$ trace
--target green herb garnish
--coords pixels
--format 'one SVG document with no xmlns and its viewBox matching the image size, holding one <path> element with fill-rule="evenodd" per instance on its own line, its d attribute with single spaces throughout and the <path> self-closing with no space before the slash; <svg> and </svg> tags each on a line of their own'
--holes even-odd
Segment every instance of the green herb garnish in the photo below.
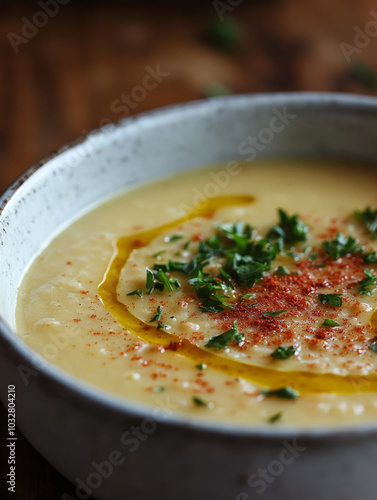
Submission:
<svg viewBox="0 0 377 500">
<path fill-rule="evenodd" d="M 147 268 L 146 271 L 146 290 L 147 294 L 151 294 L 154 289 L 154 277 L 152 271 Z"/>
<path fill-rule="evenodd" d="M 205 347 L 213 347 L 219 349 L 224 349 L 231 341 L 235 340 L 236 344 L 240 344 L 245 336 L 241 333 L 239 333 L 237 323 L 238 322 L 234 321 L 232 328 L 219 335 L 210 338 Z"/>
<path fill-rule="evenodd" d="M 360 288 L 359 294 L 371 295 L 371 287 L 375 288 L 377 284 L 377 279 L 375 275 L 369 270 L 365 268 L 364 273 L 367 276 L 359 282 Z"/>
<path fill-rule="evenodd" d="M 183 237 L 182 235 L 171 235 L 173 236 L 168 236 L 164 238 L 164 241 L 167 242 L 172 242 L 177 241 L 184 238 Z"/>
<path fill-rule="evenodd" d="M 189 239 L 185 244 L 183 248 L 185 249 L 183 250 L 187 250 L 190 244 L 190 243 Z"/>
<path fill-rule="evenodd" d="M 356 211 L 355 213 L 356 217 L 360 219 L 363 222 L 372 238 L 373 239 L 377 238 L 377 209 L 373 210 L 369 207 L 368 207 L 363 211 Z"/>
<path fill-rule="evenodd" d="M 275 390 L 273 390 L 265 389 L 260 392 L 265 396 L 268 397 L 274 396 L 286 399 L 296 400 L 299 396 L 299 393 L 295 390 L 288 386 L 282 388 Z"/>
<path fill-rule="evenodd" d="M 352 253 L 358 252 L 362 249 L 355 238 L 351 236 L 347 237 L 340 233 L 338 233 L 335 239 L 323 242 L 322 244 L 324 249 L 329 256 L 334 260 L 338 260 L 341 256 L 345 256 Z"/>
<path fill-rule="evenodd" d="M 253 300 L 256 296 L 256 294 L 254 293 L 248 293 L 243 295 L 242 295 L 240 299 L 240 302 L 244 302 L 242 301 L 252 298 Z"/>
<path fill-rule="evenodd" d="M 166 250 L 162 250 L 152 255 L 152 257 L 156 258 L 162 255 L 166 252 Z"/>
<path fill-rule="evenodd" d="M 279 266 L 276 271 L 276 274 L 278 274 L 282 276 L 286 276 L 289 275 L 289 272 L 287 268 L 283 266 Z"/>
<path fill-rule="evenodd" d="M 167 389 L 163 386 L 158 386 L 154 388 L 154 392 L 157 393 L 161 393 L 165 391 Z"/>
<path fill-rule="evenodd" d="M 196 367 L 197 369 L 201 371 L 207 368 L 207 365 L 203 363 L 199 363 L 201 364 L 197 364 Z"/>
<path fill-rule="evenodd" d="M 287 310 L 278 310 L 280 311 L 266 312 L 262 313 L 262 316 L 269 317 L 275 317 L 287 312 L 289 311 Z"/>
<path fill-rule="evenodd" d="M 163 270 L 159 269 L 157 271 L 155 275 L 155 279 L 165 287 L 167 288 L 167 290 L 171 292 L 174 291 L 174 288 L 180 288 L 180 284 L 179 283 L 176 279 L 168 278 Z"/>
<path fill-rule="evenodd" d="M 138 295 L 136 296 L 143 297 L 142 289 L 140 288 L 137 289 L 127 294 L 127 296 Z"/>
<path fill-rule="evenodd" d="M 164 329 L 169 328 L 168 325 L 166 325 L 162 323 L 158 323 L 157 328 L 158 329 Z"/>
<path fill-rule="evenodd" d="M 160 305 L 159 307 L 158 305 L 157 312 L 152 318 L 150 321 L 150 322 L 159 321 L 161 320 L 162 313 L 162 309 Z"/>
<path fill-rule="evenodd" d="M 210 407 L 212 406 L 211 403 L 209 403 L 201 398 L 194 396 L 193 399 L 194 404 L 201 407 Z"/>
<path fill-rule="evenodd" d="M 272 228 L 269 232 L 267 236 L 268 240 L 277 240 L 281 239 L 285 244 L 290 243 L 302 242 L 307 240 L 307 235 L 308 229 L 306 225 L 300 220 L 297 214 L 290 216 L 283 210 L 279 208 L 278 212 L 279 216 L 279 223 Z"/>
<path fill-rule="evenodd" d="M 289 358 L 295 354 L 295 348 L 292 346 L 288 347 L 280 346 L 278 348 L 271 353 L 271 356 L 276 359 L 280 360 L 284 360 Z"/>
<path fill-rule="evenodd" d="M 281 420 L 282 416 L 283 416 L 283 412 L 279 412 L 269 418 L 268 421 L 270 423 L 274 423 L 280 420 Z"/>
<path fill-rule="evenodd" d="M 342 326 L 338 322 L 329 318 L 326 318 L 323 323 L 322 326 L 331 327 L 335 327 Z"/>
<path fill-rule="evenodd" d="M 326 305 L 337 307 L 341 307 L 343 302 L 342 301 L 342 294 L 338 293 L 339 294 L 319 294 L 318 297 L 319 301 L 324 305 L 328 304 Z"/>
<path fill-rule="evenodd" d="M 365 263 L 369 263 L 372 264 L 377 263 L 377 252 L 373 251 L 374 252 L 364 253 L 362 256 L 362 258 Z"/>
</svg>

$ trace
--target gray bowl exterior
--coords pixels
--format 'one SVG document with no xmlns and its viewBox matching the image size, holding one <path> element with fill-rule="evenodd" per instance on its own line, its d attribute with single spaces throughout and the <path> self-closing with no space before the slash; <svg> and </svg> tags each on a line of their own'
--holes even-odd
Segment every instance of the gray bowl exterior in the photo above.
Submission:
<svg viewBox="0 0 377 500">
<path fill-rule="evenodd" d="M 1 400 L 6 404 L 8 383 L 16 385 L 17 419 L 18 427 L 34 447 L 58 470 L 70 480 L 82 486 L 75 497 L 66 495 L 61 498 L 88 498 L 90 492 L 100 500 L 148 499 L 181 500 L 247 500 L 251 498 L 305 500 L 371 500 L 376 498 L 377 426 L 342 430 L 326 429 L 309 431 L 273 426 L 265 430 L 238 428 L 231 425 L 193 422 L 173 413 L 169 398 L 159 397 L 154 408 L 111 396 L 64 373 L 31 351 L 14 333 L 14 311 L 17 288 L 24 273 L 33 258 L 58 230 L 84 210 L 124 188 L 193 167 L 231 160 L 246 160 L 255 155 L 245 146 L 249 136 L 259 137 L 259 149 L 255 154 L 258 159 L 269 157 L 333 158 L 351 160 L 377 160 L 377 101 L 369 98 L 319 94 L 283 94 L 221 98 L 160 110 L 97 131 L 52 155 L 28 171 L 2 198 L 0 217 L 0 326 Z M 274 118 L 280 116 L 279 128 Z"/>
</svg>

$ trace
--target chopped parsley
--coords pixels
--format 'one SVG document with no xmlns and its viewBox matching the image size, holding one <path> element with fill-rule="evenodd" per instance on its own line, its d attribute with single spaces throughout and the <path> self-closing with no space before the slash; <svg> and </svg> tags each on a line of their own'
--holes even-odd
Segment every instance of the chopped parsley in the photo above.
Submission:
<svg viewBox="0 0 377 500">
<path fill-rule="evenodd" d="M 262 316 L 267 317 L 275 317 L 287 312 L 289 311 L 287 310 L 278 310 L 280 311 L 266 312 L 262 313 Z"/>
<path fill-rule="evenodd" d="M 241 302 L 244 302 L 242 301 L 252 298 L 250 299 L 254 299 L 256 296 L 256 294 L 254 293 L 249 293 L 242 295 L 240 299 Z"/>
<path fill-rule="evenodd" d="M 290 216 L 283 210 L 279 208 L 278 212 L 279 216 L 279 223 L 272 228 L 269 232 L 267 236 L 267 240 L 282 240 L 284 244 L 288 244 L 306 241 L 307 237 L 308 228 L 299 218 L 297 214 Z"/>
<path fill-rule="evenodd" d="M 213 407 L 213 404 L 206 401 L 201 398 L 194 396 L 193 399 L 194 404 L 197 406 L 210 408 Z"/>
<path fill-rule="evenodd" d="M 237 321 L 234 321 L 232 328 L 226 331 L 219 335 L 211 337 L 205 346 L 206 347 L 213 347 L 219 349 L 225 349 L 230 342 L 234 340 L 238 345 L 243 341 L 244 335 L 238 331 Z"/>
<path fill-rule="evenodd" d="M 147 268 L 146 271 L 146 290 L 147 294 L 151 294 L 154 289 L 154 277 L 152 271 Z"/>
<path fill-rule="evenodd" d="M 162 269 L 158 269 L 155 274 L 154 278 L 159 283 L 163 285 L 163 290 L 165 286 L 167 290 L 171 292 L 175 289 L 180 288 L 180 284 L 179 283 L 176 279 L 170 278 L 170 280 Z"/>
<path fill-rule="evenodd" d="M 127 296 L 137 295 L 138 296 L 142 298 L 143 296 L 142 289 L 140 288 L 137 289 L 127 294 Z"/>
<path fill-rule="evenodd" d="M 177 241 L 184 238 L 183 237 L 182 235 L 171 235 L 173 236 L 168 236 L 164 238 L 164 241 L 167 242 L 172 242 Z"/>
<path fill-rule="evenodd" d="M 162 323 L 158 323 L 157 328 L 158 329 L 165 329 L 170 328 L 169 326 Z"/>
<path fill-rule="evenodd" d="M 274 390 L 265 389 L 260 392 L 265 396 L 268 397 L 276 396 L 281 398 L 294 400 L 298 399 L 299 395 L 299 393 L 295 390 L 288 386 L 275 390 Z"/>
<path fill-rule="evenodd" d="M 359 293 L 360 294 L 371 295 L 371 288 L 375 288 L 377 284 L 377 279 L 375 275 L 369 270 L 365 268 L 364 273 L 366 276 L 365 278 L 359 281 L 360 288 Z"/>
<path fill-rule="evenodd" d="M 271 353 L 271 356 L 276 359 L 280 360 L 284 360 L 289 358 L 295 354 L 295 348 L 292 346 L 288 347 L 280 346 L 278 348 Z"/>
<path fill-rule="evenodd" d="M 156 258 L 164 254 L 165 252 L 166 254 L 166 250 L 162 250 L 152 255 L 152 257 Z"/>
<path fill-rule="evenodd" d="M 334 293 L 336 294 L 319 294 L 318 297 L 319 301 L 324 305 L 334 306 L 335 307 L 341 307 L 343 302 L 342 299 L 342 294 L 338 293 Z"/>
<path fill-rule="evenodd" d="M 159 321 L 161 320 L 162 313 L 162 309 L 160 305 L 159 307 L 158 305 L 157 312 L 152 318 L 150 321 L 150 322 Z"/>
<path fill-rule="evenodd" d="M 274 423 L 282 419 L 283 415 L 283 412 L 279 412 L 275 414 L 268 419 L 268 422 L 273 424 Z"/>
<path fill-rule="evenodd" d="M 331 327 L 335 327 L 342 326 L 338 322 L 329 318 L 326 318 L 323 323 L 322 326 Z"/>
<path fill-rule="evenodd" d="M 189 239 L 185 244 L 183 248 L 185 249 L 183 250 L 187 250 L 190 244 L 190 243 Z"/>
<path fill-rule="evenodd" d="M 372 264 L 377 263 L 377 252 L 373 251 L 374 252 L 364 253 L 362 256 L 364 262 Z"/>
<path fill-rule="evenodd" d="M 289 272 L 287 268 L 283 266 L 279 266 L 276 271 L 276 274 L 283 276 L 285 276 L 289 275 Z"/>
<path fill-rule="evenodd" d="M 199 363 L 201 364 L 197 364 L 196 367 L 197 369 L 201 371 L 207 368 L 207 365 L 203 363 Z"/>
<path fill-rule="evenodd" d="M 344 234 L 338 233 L 335 239 L 323 242 L 322 244 L 325 251 L 333 260 L 338 260 L 341 256 L 345 256 L 349 254 L 359 252 L 361 248 L 358 243 L 358 242 L 354 237 L 350 236 L 347 238 Z"/>
<path fill-rule="evenodd" d="M 163 386 L 158 386 L 154 388 L 154 392 L 157 393 L 161 393 L 165 391 L 167 389 Z"/>
<path fill-rule="evenodd" d="M 362 221 L 368 230 L 369 233 L 372 239 L 373 239 L 377 238 L 377 209 L 373 210 L 369 207 L 368 207 L 363 211 L 356 211 L 355 213 L 356 217 Z"/>
</svg>

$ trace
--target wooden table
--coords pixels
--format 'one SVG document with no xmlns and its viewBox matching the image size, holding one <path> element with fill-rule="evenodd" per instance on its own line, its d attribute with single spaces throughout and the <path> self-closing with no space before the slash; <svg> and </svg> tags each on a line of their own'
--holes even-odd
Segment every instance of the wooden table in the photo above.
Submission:
<svg viewBox="0 0 377 500">
<path fill-rule="evenodd" d="M 203 7 L 202 2 L 147 2 L 138 7 L 122 3 L 80 2 L 72 0 L 69 4 L 60 6 L 55 16 L 49 16 L 46 25 L 24 35 L 25 23 L 32 22 L 40 8 L 17 2 L 17 7 L 4 8 L 0 15 L 0 185 L 1 191 L 28 167 L 49 152 L 82 134 L 105 123 L 161 106 L 192 100 L 218 92 L 218 83 L 235 93 L 310 90 L 376 93 L 377 37 L 371 36 L 355 41 L 355 26 L 364 32 L 369 22 L 377 20 L 377 1 L 357 0 L 329 0 L 245 1 L 231 12 L 238 24 L 230 37 L 216 35 L 225 25 L 219 26 L 219 15 L 210 1 Z M 45 462 L 19 433 L 17 449 L 17 494 L 10 497 L 22 500 L 39 500 L 60 498 L 63 493 L 74 495 L 74 488 Z M 134 89 L 142 84 L 146 73 L 158 66 L 166 74 L 157 86 L 141 95 Z M 1 474 L 5 469 L 5 447 L 3 436 L 1 440 Z M 130 104 L 120 105 L 123 95 L 140 96 Z M 3 435 L 6 424 L 5 410 L 0 409 L 0 427 Z"/>
</svg>

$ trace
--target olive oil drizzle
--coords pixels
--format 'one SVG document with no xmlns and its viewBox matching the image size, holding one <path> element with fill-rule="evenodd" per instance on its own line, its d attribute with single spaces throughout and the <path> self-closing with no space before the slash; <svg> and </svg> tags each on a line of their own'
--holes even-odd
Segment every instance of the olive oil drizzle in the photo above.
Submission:
<svg viewBox="0 0 377 500">
<path fill-rule="evenodd" d="M 252 382 L 271 389 L 275 389 L 287 386 L 293 387 L 302 394 L 372 392 L 377 391 L 377 376 L 343 376 L 325 373 L 321 374 L 302 371 L 284 371 L 253 365 L 249 365 L 217 355 L 216 353 L 204 350 L 161 329 L 144 323 L 135 317 L 124 304 L 118 300 L 117 288 L 122 270 L 133 250 L 146 246 L 160 234 L 169 230 L 198 216 L 206 217 L 227 206 L 238 206 L 253 203 L 255 197 L 244 195 L 233 195 L 213 198 L 200 205 L 185 216 L 179 219 L 137 234 L 121 238 L 117 240 L 113 257 L 108 266 L 104 279 L 97 289 L 101 300 L 106 309 L 114 316 L 123 327 L 144 341 L 167 348 L 173 347 L 179 354 L 193 360 L 195 364 L 205 364 L 210 367 L 233 377 L 241 377 Z M 377 313 L 372 316 L 371 327 L 377 327 Z"/>
</svg>

